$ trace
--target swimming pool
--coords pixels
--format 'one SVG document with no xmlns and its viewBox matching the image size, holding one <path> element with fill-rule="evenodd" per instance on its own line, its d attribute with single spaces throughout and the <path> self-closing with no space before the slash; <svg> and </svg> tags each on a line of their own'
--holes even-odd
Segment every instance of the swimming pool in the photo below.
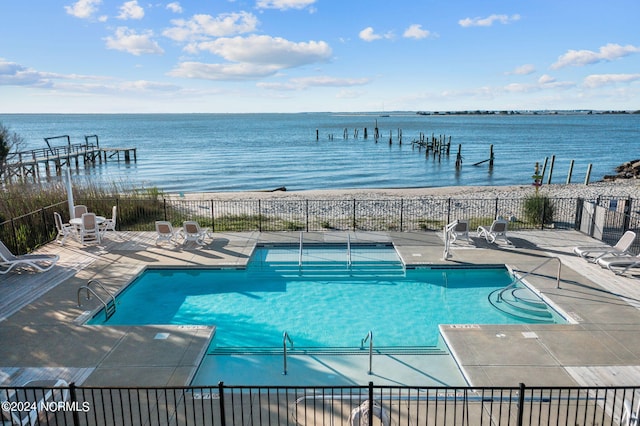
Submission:
<svg viewBox="0 0 640 426">
<path fill-rule="evenodd" d="M 514 324 L 530 322 L 494 309 L 488 300 L 489 293 L 511 284 L 512 276 L 505 267 L 405 269 L 392 246 L 354 246 L 348 254 L 343 247 L 317 247 L 305 249 L 301 258 L 297 247 L 262 247 L 256 249 L 246 270 L 219 269 L 148 269 L 119 295 L 116 313 L 106 323 L 104 313 L 97 313 L 89 324 L 124 325 L 170 324 L 191 325 L 215 325 L 217 330 L 209 350 L 214 351 L 218 348 L 282 347 L 283 331 L 288 332 L 297 347 L 357 347 L 370 330 L 376 335 L 376 347 L 422 347 L 439 345 L 438 324 Z M 551 323 L 564 322 L 559 315 L 555 314 L 544 321 Z"/>
</svg>

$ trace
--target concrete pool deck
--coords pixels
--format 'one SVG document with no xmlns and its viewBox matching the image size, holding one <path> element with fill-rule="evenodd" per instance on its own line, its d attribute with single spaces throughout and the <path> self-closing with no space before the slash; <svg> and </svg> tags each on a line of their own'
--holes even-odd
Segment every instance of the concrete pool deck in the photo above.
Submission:
<svg viewBox="0 0 640 426">
<path fill-rule="evenodd" d="M 109 235 L 102 245 L 84 247 L 73 241 L 62 247 L 53 242 L 38 251 L 59 254 L 60 260 L 55 268 L 45 274 L 23 271 L 0 276 L 0 340 L 0 385 L 20 386 L 29 380 L 55 377 L 86 386 L 183 386 L 189 384 L 215 330 L 214 326 L 166 326 L 120 327 L 81 325 L 87 313 L 98 308 L 99 301 L 83 299 L 81 308 L 77 306 L 79 288 L 95 278 L 114 292 L 128 283 L 147 266 L 181 266 L 244 267 L 257 243 L 272 242 L 298 243 L 299 233 L 218 233 L 203 247 L 155 246 L 155 232 L 116 232 Z M 443 242 L 439 232 L 348 232 L 352 242 L 393 242 L 407 266 L 443 264 L 450 265 L 506 264 L 521 271 L 531 271 L 551 256 L 560 258 L 562 265 L 560 287 L 556 288 L 557 261 L 550 261 L 527 278 L 527 282 L 551 303 L 566 313 L 573 323 L 564 325 L 440 325 L 441 332 L 469 384 L 475 386 L 517 386 L 521 381 L 529 386 L 624 386 L 640 384 L 640 281 L 632 276 L 619 276 L 575 256 L 570 250 L 576 245 L 600 245 L 597 241 L 575 231 L 513 231 L 508 235 L 513 245 L 488 244 L 472 235 L 471 243 L 459 242 L 452 247 L 450 260 L 442 260 Z M 230 373 L 230 367 L 239 360 L 228 357 L 220 364 L 220 379 L 227 384 L 256 384 L 326 385 L 359 384 L 427 386 L 464 385 L 441 371 L 450 369 L 424 356 L 374 357 L 374 375 L 367 375 L 367 356 L 342 357 L 294 355 L 290 358 L 290 375 L 282 376 L 282 357 L 262 358 L 257 370 L 271 372 L 262 376 L 266 382 L 237 383 L 257 377 L 244 369 L 243 375 Z M 347 232 L 304 232 L 305 242 L 345 242 Z"/>
</svg>

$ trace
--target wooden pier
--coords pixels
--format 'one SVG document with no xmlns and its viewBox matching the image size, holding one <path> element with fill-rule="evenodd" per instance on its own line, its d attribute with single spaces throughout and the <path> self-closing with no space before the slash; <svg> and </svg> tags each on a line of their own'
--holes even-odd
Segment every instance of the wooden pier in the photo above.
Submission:
<svg viewBox="0 0 640 426">
<path fill-rule="evenodd" d="M 61 175 L 64 167 L 74 167 L 79 170 L 81 164 L 85 167 L 106 163 L 110 160 L 121 161 L 121 157 L 126 164 L 132 161 L 137 162 L 137 149 L 133 148 L 100 147 L 97 135 L 85 136 L 85 143 L 71 144 L 69 136 L 63 135 L 44 139 L 49 147 L 19 152 L 14 155 L 15 160 L 7 165 L 5 180 L 20 179 L 24 180 L 29 179 L 37 181 L 43 176 Z M 68 144 L 59 146 L 51 146 L 50 141 L 58 138 L 66 138 Z"/>
</svg>

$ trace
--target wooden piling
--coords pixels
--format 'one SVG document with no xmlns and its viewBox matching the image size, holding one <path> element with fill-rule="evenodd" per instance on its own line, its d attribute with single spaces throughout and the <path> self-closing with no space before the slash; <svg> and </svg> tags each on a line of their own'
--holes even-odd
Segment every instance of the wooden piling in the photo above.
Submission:
<svg viewBox="0 0 640 426">
<path fill-rule="evenodd" d="M 567 178 L 566 183 L 566 184 L 570 184 L 571 183 L 572 173 L 574 165 L 574 160 L 571 160 L 570 164 Z"/>
<path fill-rule="evenodd" d="M 553 170 L 555 159 L 555 155 L 552 155 L 551 160 L 548 177 L 547 184 L 551 184 L 552 178 Z"/>
<path fill-rule="evenodd" d="M 590 184 L 589 183 L 592 166 L 591 162 L 588 166 L 586 175 L 584 183 L 586 185 Z"/>
<path fill-rule="evenodd" d="M 541 182 L 544 178 L 547 166 L 548 161 L 548 157 L 545 157 L 545 159 L 543 165 L 542 171 L 540 175 L 541 177 Z"/>
<path fill-rule="evenodd" d="M 461 145 L 460 143 L 458 146 L 458 151 L 457 153 L 455 165 L 456 169 L 458 169 L 460 168 L 462 164 Z"/>
<path fill-rule="evenodd" d="M 489 164 L 489 168 L 493 168 L 494 159 L 494 155 L 493 144 L 491 144 L 490 147 L 490 153 Z"/>
</svg>

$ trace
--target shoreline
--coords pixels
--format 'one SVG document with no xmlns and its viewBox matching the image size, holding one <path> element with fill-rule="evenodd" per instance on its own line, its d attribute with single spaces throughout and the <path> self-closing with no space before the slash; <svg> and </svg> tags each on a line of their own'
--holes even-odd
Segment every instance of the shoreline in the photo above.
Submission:
<svg viewBox="0 0 640 426">
<path fill-rule="evenodd" d="M 296 191 L 268 191 L 204 192 L 182 193 L 164 193 L 165 198 L 172 199 L 199 200 L 252 200 L 285 198 L 294 200 L 299 199 L 384 199 L 433 197 L 438 198 L 499 198 L 504 199 L 521 198 L 535 194 L 535 188 L 531 185 L 511 185 L 507 186 L 458 186 L 436 187 L 382 188 L 320 189 Z M 599 196 L 640 198 L 640 181 L 633 179 L 610 182 L 596 182 L 588 185 L 580 184 L 557 184 L 543 185 L 539 190 L 539 194 L 555 198 L 580 198 L 591 199 Z"/>
</svg>

